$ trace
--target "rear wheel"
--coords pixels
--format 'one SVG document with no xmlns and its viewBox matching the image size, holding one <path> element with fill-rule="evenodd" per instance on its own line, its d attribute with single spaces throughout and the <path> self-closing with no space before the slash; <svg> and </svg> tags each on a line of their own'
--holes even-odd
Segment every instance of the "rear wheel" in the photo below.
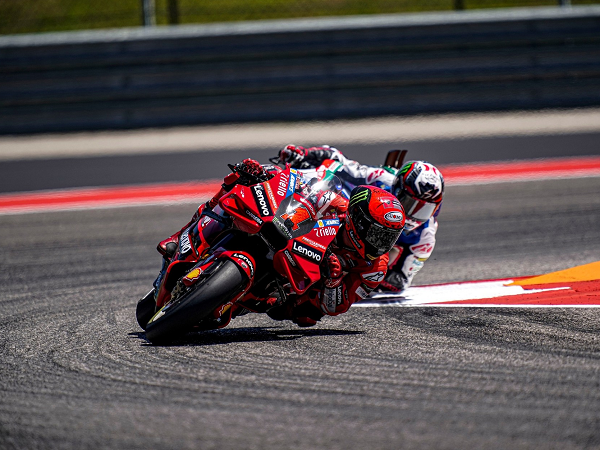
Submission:
<svg viewBox="0 0 600 450">
<path fill-rule="evenodd" d="M 216 266 L 208 267 L 209 275 L 198 283 L 191 291 L 174 300 L 159 310 L 148 322 L 146 328 L 146 338 L 154 344 L 165 344 L 188 331 L 194 325 L 214 311 L 217 307 L 226 303 L 240 294 L 246 285 L 248 279 L 246 274 L 232 261 L 227 259 L 215 262 Z"/>
</svg>

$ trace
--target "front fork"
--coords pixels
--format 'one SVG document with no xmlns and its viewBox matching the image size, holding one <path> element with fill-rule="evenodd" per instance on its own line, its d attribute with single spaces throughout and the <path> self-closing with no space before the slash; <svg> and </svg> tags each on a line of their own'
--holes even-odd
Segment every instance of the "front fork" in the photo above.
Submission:
<svg viewBox="0 0 600 450">
<path fill-rule="evenodd" d="M 153 283 L 154 290 L 154 294 L 155 302 L 157 297 L 160 290 L 161 285 L 169 265 L 171 261 L 167 257 L 163 257 L 162 262 L 162 266 L 159 272 L 157 277 Z"/>
</svg>

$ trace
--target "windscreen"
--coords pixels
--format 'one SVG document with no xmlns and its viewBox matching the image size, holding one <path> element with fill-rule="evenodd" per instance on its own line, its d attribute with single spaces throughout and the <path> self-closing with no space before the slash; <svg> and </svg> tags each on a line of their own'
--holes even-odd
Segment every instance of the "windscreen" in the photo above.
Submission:
<svg viewBox="0 0 600 450">
<path fill-rule="evenodd" d="M 315 226 L 316 221 L 322 218 L 325 208 L 331 200 L 341 189 L 341 182 L 335 175 L 330 172 L 326 172 L 322 177 L 307 180 L 299 176 L 296 185 L 294 194 L 286 198 L 280 205 L 275 215 L 274 222 L 280 230 L 290 239 L 306 234 Z"/>
</svg>

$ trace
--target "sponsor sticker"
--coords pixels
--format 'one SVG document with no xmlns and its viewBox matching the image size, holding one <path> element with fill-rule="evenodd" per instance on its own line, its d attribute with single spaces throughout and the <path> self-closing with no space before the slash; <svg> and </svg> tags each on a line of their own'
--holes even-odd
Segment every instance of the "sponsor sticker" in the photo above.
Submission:
<svg viewBox="0 0 600 450">
<path fill-rule="evenodd" d="M 262 225 L 264 221 L 257 216 L 251 211 L 247 209 L 246 208 L 245 212 L 250 218 L 254 220 L 257 224 Z"/>
<path fill-rule="evenodd" d="M 291 233 L 283 223 L 276 217 L 274 218 L 273 219 L 273 224 L 275 224 L 280 231 L 283 232 L 288 239 L 292 239 L 292 235 Z"/>
<path fill-rule="evenodd" d="M 277 188 L 277 195 L 284 197 L 286 196 L 289 182 L 289 175 L 285 172 L 281 172 L 278 185 Z"/>
<path fill-rule="evenodd" d="M 383 271 L 379 271 L 377 272 L 362 274 L 361 277 L 366 281 L 371 281 L 369 282 L 379 283 L 384 280 L 384 276 L 385 276 Z"/>
<path fill-rule="evenodd" d="M 221 306 L 216 312 L 216 313 L 219 317 L 222 316 L 229 311 L 232 305 L 232 303 L 230 302 Z"/>
<path fill-rule="evenodd" d="M 265 191 L 262 185 L 253 185 L 252 188 L 252 192 L 258 206 L 259 211 L 262 217 L 272 216 L 272 210 L 266 197 Z"/>
<path fill-rule="evenodd" d="M 318 263 L 322 260 L 323 254 L 317 250 L 313 248 L 303 244 L 297 241 L 293 241 L 292 251 L 307 259 L 311 260 Z"/>
<path fill-rule="evenodd" d="M 366 180 L 367 184 L 373 184 L 374 180 L 375 180 L 382 176 L 385 172 L 383 169 L 378 169 L 372 172 L 368 175 Z"/>
<path fill-rule="evenodd" d="M 254 275 L 254 266 L 250 259 L 247 256 L 243 254 L 237 253 L 233 253 L 232 256 L 241 260 L 247 264 L 250 270 L 250 273 L 251 279 Z"/>
<path fill-rule="evenodd" d="M 350 206 L 352 206 L 360 202 L 365 200 L 369 197 L 370 191 L 366 188 L 359 188 L 359 189 L 350 199 L 349 207 Z"/>
<path fill-rule="evenodd" d="M 201 223 L 201 227 L 203 228 L 209 223 L 213 220 L 213 219 L 208 216 L 206 216 L 202 219 Z"/>
<path fill-rule="evenodd" d="M 289 262 L 293 267 L 297 267 L 297 265 L 295 261 L 292 256 L 287 249 L 285 251 L 284 249 L 284 254 Z"/>
<path fill-rule="evenodd" d="M 296 184 L 296 180 L 297 176 L 293 173 L 291 173 L 290 176 L 290 180 L 288 186 L 287 192 L 286 193 L 286 197 L 291 195 L 294 193 Z"/>
<path fill-rule="evenodd" d="M 323 291 L 323 304 L 327 312 L 331 314 L 336 312 L 337 307 L 342 303 L 342 286 L 337 287 L 332 289 L 326 288 Z"/>
<path fill-rule="evenodd" d="M 272 190 L 270 185 L 268 183 L 264 185 L 267 193 L 271 202 L 271 205 L 276 205 L 278 204 L 275 198 Z"/>
<path fill-rule="evenodd" d="M 316 236 L 319 237 L 332 236 L 336 234 L 337 230 L 337 228 L 329 227 L 321 227 L 316 229 Z"/>
<path fill-rule="evenodd" d="M 317 205 L 318 208 L 321 209 L 326 206 L 328 206 L 331 202 L 333 198 L 333 193 L 329 191 L 327 191 L 323 193 L 323 194 L 319 199 Z"/>
<path fill-rule="evenodd" d="M 314 208 L 312 204 L 304 198 L 302 197 L 296 197 L 298 201 L 304 205 L 310 213 L 311 214 L 314 216 L 316 213 Z"/>
<path fill-rule="evenodd" d="M 384 218 L 390 222 L 402 222 L 404 219 L 403 214 L 399 211 L 390 211 L 392 212 L 387 212 L 384 216 Z"/>
<path fill-rule="evenodd" d="M 182 255 L 187 253 L 192 249 L 189 237 L 189 232 L 186 232 L 181 235 L 180 242 L 180 252 Z"/>
<path fill-rule="evenodd" d="M 349 230 L 349 235 L 351 239 L 356 246 L 356 247 L 360 249 L 362 246 L 356 237 L 354 232 L 353 230 Z"/>
<path fill-rule="evenodd" d="M 198 268 L 196 268 L 189 272 L 185 277 L 185 279 L 192 282 L 197 280 L 200 276 L 202 274 L 202 270 Z"/>
<path fill-rule="evenodd" d="M 323 251 L 327 250 L 325 246 L 314 241 L 310 239 L 305 236 L 302 236 L 302 241 L 310 245 L 318 248 L 323 250 Z"/>
<path fill-rule="evenodd" d="M 422 243 L 424 244 L 415 245 L 410 247 L 410 249 L 414 254 L 418 254 L 420 256 L 424 256 L 429 254 L 433 251 L 434 245 L 430 243 Z"/>
<path fill-rule="evenodd" d="M 357 296 L 361 299 L 363 299 L 367 298 L 369 294 L 362 286 L 360 286 L 358 287 L 355 292 Z"/>
<path fill-rule="evenodd" d="M 318 220 L 316 224 L 315 223 L 315 228 L 326 227 L 334 226 L 338 226 L 341 224 L 340 223 L 339 219 L 328 219 L 326 220 Z"/>
<path fill-rule="evenodd" d="M 359 263 L 355 260 L 349 257 L 347 263 L 348 261 L 348 266 L 351 268 L 357 267 Z"/>
<path fill-rule="evenodd" d="M 329 166 L 328 170 L 335 173 L 338 169 L 342 168 L 342 164 L 339 162 L 335 162 L 335 161 Z"/>
</svg>

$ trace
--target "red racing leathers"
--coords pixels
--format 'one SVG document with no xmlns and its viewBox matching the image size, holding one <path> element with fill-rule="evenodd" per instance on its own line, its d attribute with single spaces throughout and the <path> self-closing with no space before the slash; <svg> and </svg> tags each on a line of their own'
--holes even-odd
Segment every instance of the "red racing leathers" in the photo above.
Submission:
<svg viewBox="0 0 600 450">
<path fill-rule="evenodd" d="M 341 274 L 339 281 L 334 278 L 326 277 L 316 284 L 306 293 L 299 298 L 297 302 L 298 306 L 293 310 L 291 320 L 302 326 L 310 326 L 315 324 L 317 320 L 326 315 L 334 316 L 346 312 L 351 305 L 367 297 L 381 282 L 384 278 L 388 269 L 388 257 L 387 253 L 371 261 L 366 261 L 352 248 L 343 245 L 343 235 L 346 231 L 344 226 L 330 245 L 329 250 L 339 261 L 341 268 Z"/>
</svg>

